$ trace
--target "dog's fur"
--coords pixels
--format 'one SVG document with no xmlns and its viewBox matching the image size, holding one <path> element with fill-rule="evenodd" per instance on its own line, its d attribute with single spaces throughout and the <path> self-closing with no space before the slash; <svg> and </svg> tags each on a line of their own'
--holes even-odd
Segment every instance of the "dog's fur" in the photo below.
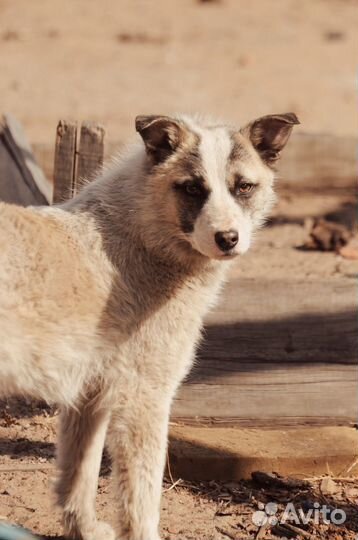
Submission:
<svg viewBox="0 0 358 540">
<path fill-rule="evenodd" d="M 120 540 L 158 540 L 159 506 L 171 402 L 178 386 L 192 364 L 204 316 L 215 300 L 228 268 L 228 260 L 248 249 L 253 231 L 261 224 L 273 201 L 273 165 L 298 120 L 293 113 L 263 117 L 240 130 L 187 117 L 172 118 L 160 116 L 138 117 L 135 126 L 143 139 L 67 203 L 51 208 L 25 208 L 0 204 L 0 393 L 37 396 L 62 405 L 58 455 L 60 477 L 57 486 L 58 499 L 64 510 L 65 533 L 72 538 L 87 540 L 112 539 L 115 535 L 109 526 L 96 520 L 94 506 L 101 455 L 107 431 L 116 477 Z M 234 230 L 239 234 L 238 243 L 223 252 L 215 241 L 216 232 Z"/>
</svg>

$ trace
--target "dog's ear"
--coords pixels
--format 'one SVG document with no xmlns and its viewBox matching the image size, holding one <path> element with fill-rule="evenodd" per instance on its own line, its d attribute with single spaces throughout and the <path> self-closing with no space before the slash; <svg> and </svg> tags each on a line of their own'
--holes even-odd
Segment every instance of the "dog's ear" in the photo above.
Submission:
<svg viewBox="0 0 358 540">
<path fill-rule="evenodd" d="M 145 145 L 147 153 L 153 160 L 156 164 L 163 161 L 172 153 L 173 153 L 181 141 L 183 133 L 183 128 L 177 121 L 167 116 L 152 115 L 150 116 L 137 116 L 135 122 L 136 130 L 141 136 Z"/>
<path fill-rule="evenodd" d="M 242 133 L 247 136 L 265 163 L 273 168 L 275 162 L 280 158 L 280 153 L 286 144 L 290 136 L 293 126 L 300 123 L 297 117 L 294 113 L 286 113 L 284 114 L 270 115 L 264 116 L 252 122 L 242 130 Z"/>
</svg>

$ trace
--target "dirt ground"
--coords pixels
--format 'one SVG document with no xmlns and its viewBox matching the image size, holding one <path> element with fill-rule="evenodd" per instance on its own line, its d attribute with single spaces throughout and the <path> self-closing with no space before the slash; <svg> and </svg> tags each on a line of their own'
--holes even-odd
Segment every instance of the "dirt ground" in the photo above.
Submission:
<svg viewBox="0 0 358 540">
<path fill-rule="evenodd" d="M 329 493 L 323 490 L 322 479 L 310 479 L 308 485 L 290 488 L 264 487 L 259 483 L 250 481 L 224 483 L 212 482 L 195 484 L 181 480 L 166 478 L 163 489 L 161 531 L 164 540 L 246 540 L 258 538 L 271 539 L 300 536 L 275 528 L 273 524 L 266 529 L 260 527 L 255 519 L 258 511 L 263 511 L 267 503 L 277 503 L 276 515 L 280 519 L 287 504 L 292 502 L 297 513 L 301 508 L 305 513 L 315 505 L 326 506 L 332 513 L 336 508 L 346 513 L 345 525 L 325 524 L 320 520 L 318 524 L 310 523 L 303 528 L 304 532 L 312 534 L 311 540 L 356 540 L 358 533 L 358 480 L 350 478 L 336 478 Z M 2 403 L 0 419 L 0 519 L 21 525 L 53 540 L 62 539 L 61 532 L 60 512 L 55 506 L 51 491 L 51 486 L 55 477 L 54 459 L 57 413 L 34 402 L 19 402 L 14 399 Z M 111 489 L 110 462 L 105 456 L 102 466 L 97 499 L 97 511 L 100 518 L 114 523 L 116 504 Z"/>
<path fill-rule="evenodd" d="M 32 142 L 52 142 L 58 118 L 92 119 L 104 124 L 108 130 L 110 140 L 125 140 L 134 132 L 133 119 L 136 114 L 179 111 L 204 113 L 225 118 L 241 124 L 262 114 L 292 110 L 298 114 L 304 131 L 350 135 L 357 134 L 356 109 L 356 73 L 358 53 L 358 12 L 356 0 L 264 0 L 256 3 L 239 0 L 64 0 L 0 0 L 0 102 L 2 111 L 11 112 L 21 120 Z"/>
</svg>

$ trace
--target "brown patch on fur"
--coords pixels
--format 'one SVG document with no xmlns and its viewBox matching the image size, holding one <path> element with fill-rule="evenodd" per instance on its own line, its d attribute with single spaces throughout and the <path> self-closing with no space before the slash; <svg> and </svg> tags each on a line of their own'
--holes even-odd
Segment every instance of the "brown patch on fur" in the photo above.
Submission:
<svg viewBox="0 0 358 540">
<path fill-rule="evenodd" d="M 200 190 L 198 194 L 192 195 L 188 194 L 185 190 L 185 183 L 179 183 L 175 186 L 177 198 L 178 212 L 180 219 L 181 228 L 184 233 L 192 233 L 194 229 L 194 224 L 210 194 L 210 189 L 205 185 L 205 181 L 203 178 L 199 178 L 193 181 L 198 185 Z"/>
<path fill-rule="evenodd" d="M 145 145 L 147 154 L 155 165 L 166 160 L 177 148 L 185 138 L 185 129 L 183 123 L 166 116 L 151 115 L 147 116 L 136 116 L 136 130 L 141 136 Z"/>
<path fill-rule="evenodd" d="M 168 177 L 173 178 L 175 182 L 175 187 L 177 210 L 179 217 L 181 230 L 185 233 L 191 233 L 194 229 L 194 224 L 208 197 L 210 191 L 205 181 L 205 172 L 203 168 L 199 150 L 200 142 L 200 135 L 191 132 L 186 135 L 181 142 L 177 152 L 167 164 L 167 171 Z M 190 180 L 196 180 L 201 186 L 202 196 L 191 196 L 185 193 L 184 189 L 179 188 L 181 183 Z"/>
<path fill-rule="evenodd" d="M 238 172 L 237 163 L 241 161 L 250 161 L 252 158 L 252 148 L 250 152 L 250 142 L 239 132 L 233 132 L 231 135 L 232 145 L 232 149 L 228 161 L 226 182 L 231 193 L 235 187 L 237 182 L 238 176 L 242 175 Z"/>
</svg>

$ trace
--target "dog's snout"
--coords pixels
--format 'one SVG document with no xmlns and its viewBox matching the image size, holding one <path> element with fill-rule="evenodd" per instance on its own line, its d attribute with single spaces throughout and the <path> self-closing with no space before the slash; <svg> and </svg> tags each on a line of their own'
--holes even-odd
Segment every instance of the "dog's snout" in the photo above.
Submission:
<svg viewBox="0 0 358 540">
<path fill-rule="evenodd" d="M 217 232 L 215 235 L 215 239 L 216 243 L 221 250 L 221 251 L 225 252 L 230 250 L 235 247 L 238 242 L 239 236 L 237 231 L 233 229 L 229 229 L 231 230 Z"/>
</svg>

